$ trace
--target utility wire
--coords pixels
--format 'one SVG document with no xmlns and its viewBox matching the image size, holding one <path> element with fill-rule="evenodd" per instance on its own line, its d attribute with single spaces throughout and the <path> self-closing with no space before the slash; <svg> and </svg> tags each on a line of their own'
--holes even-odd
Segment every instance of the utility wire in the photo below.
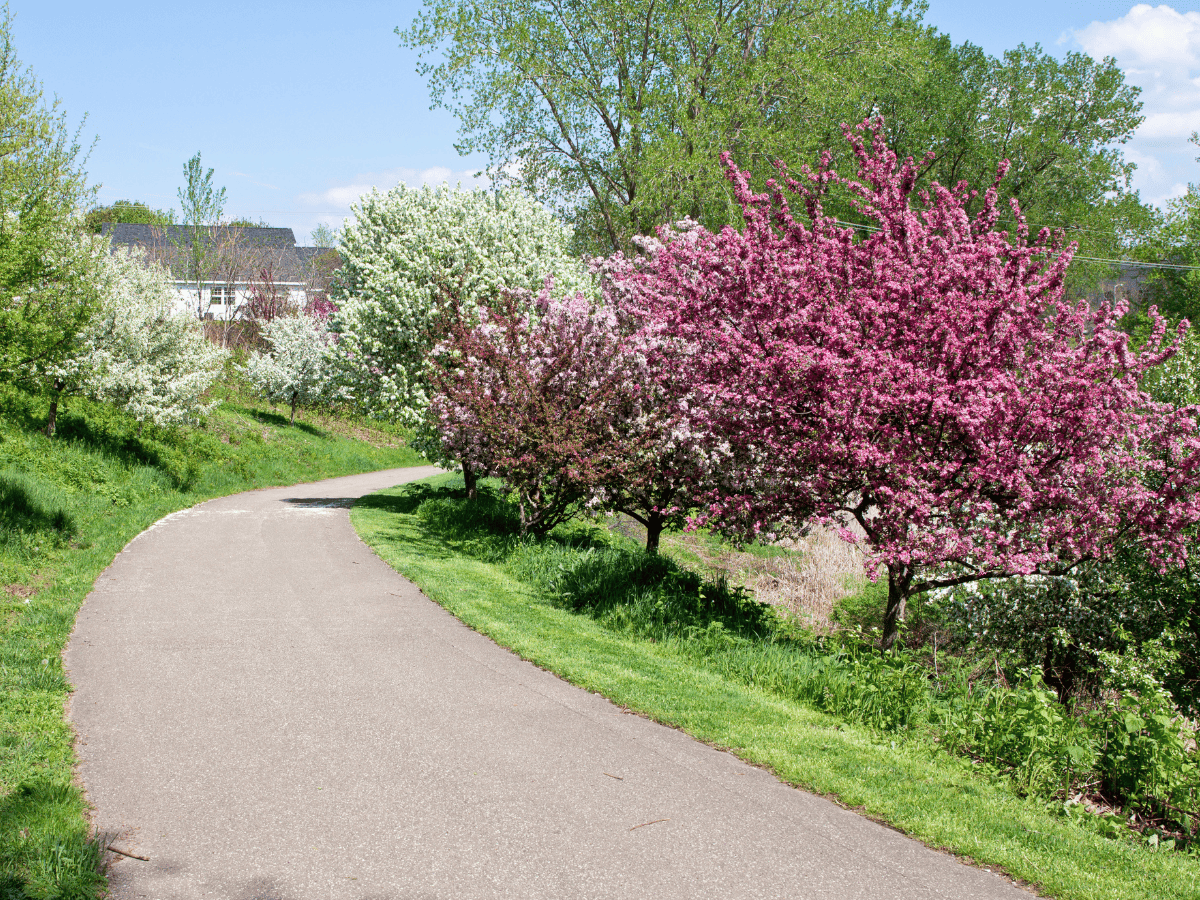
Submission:
<svg viewBox="0 0 1200 900">
<path fill-rule="evenodd" d="M 1143 268 L 1194 271 L 1200 271 L 1200 265 L 1191 265 L 1171 264 L 1159 262 L 1151 263 L 1129 260 L 1117 260 L 1076 255 L 1074 259 L 1090 261 L 1111 263 L 1126 266 Z"/>
<path fill-rule="evenodd" d="M 1172 264 L 1160 262 L 1145 262 L 1129 260 L 1124 260 L 1075 255 L 1074 260 L 1097 262 L 1151 269 L 1160 269 L 1184 271 L 1200 271 L 1200 265 L 1192 265 Z M 877 226 L 848 222 L 838 219 L 834 219 L 836 224 L 872 232 L 876 232 L 880 230 Z"/>
</svg>

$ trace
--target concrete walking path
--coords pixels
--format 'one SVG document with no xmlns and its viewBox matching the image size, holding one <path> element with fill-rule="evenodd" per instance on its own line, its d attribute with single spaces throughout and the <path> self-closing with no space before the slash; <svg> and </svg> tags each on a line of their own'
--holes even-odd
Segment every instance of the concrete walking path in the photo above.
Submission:
<svg viewBox="0 0 1200 900">
<path fill-rule="evenodd" d="M 463 626 L 375 556 L 350 527 L 347 510 L 355 497 L 435 472 L 417 467 L 225 497 L 169 516 L 135 539 L 98 580 L 79 615 L 65 658 L 74 691 L 69 714 L 78 732 L 82 778 L 100 830 L 119 833 L 115 846 L 148 859 L 117 858 L 109 872 L 113 898 L 270 900 L 511 898 L 515 900 L 767 898 L 1014 900 L 1031 896 L 993 874 L 967 866 L 665 727 L 629 714 L 536 668 Z"/>
</svg>

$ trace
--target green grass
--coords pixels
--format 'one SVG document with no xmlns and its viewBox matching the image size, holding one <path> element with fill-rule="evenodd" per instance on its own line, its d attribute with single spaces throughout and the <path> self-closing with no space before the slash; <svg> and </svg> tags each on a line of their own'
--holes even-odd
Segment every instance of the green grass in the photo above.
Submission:
<svg viewBox="0 0 1200 900">
<path fill-rule="evenodd" d="M 352 523 L 378 554 L 465 623 L 527 659 L 584 688 L 770 769 L 785 782 L 820 793 L 898 828 L 929 845 L 1003 871 L 1054 898 L 1200 898 L 1200 860 L 1180 853 L 1152 852 L 1127 840 L 1109 840 L 1047 809 L 1045 803 L 1018 796 L 1006 781 L 990 777 L 968 762 L 941 751 L 927 741 L 883 738 L 880 732 L 819 712 L 754 679 L 753 637 L 762 624 L 727 587 L 709 585 L 691 609 L 666 610 L 662 615 L 686 620 L 678 627 L 645 627 L 668 592 L 635 588 L 623 607 L 591 604 L 579 595 L 569 573 L 594 564 L 598 570 L 616 560 L 614 538 L 579 527 L 538 548 L 522 544 L 506 532 L 501 513 L 484 506 L 467 522 L 438 491 L 415 485 L 365 497 L 352 511 Z M 770 670 L 772 648 L 765 645 L 760 661 Z M 455 484 L 451 477 L 429 481 L 435 487 Z"/>
<path fill-rule="evenodd" d="M 53 440 L 44 436 L 46 400 L 0 385 L 0 898 L 92 898 L 102 889 L 97 841 L 89 840 L 83 797 L 73 781 L 72 731 L 62 715 L 68 692 L 60 658 L 80 604 L 96 578 L 128 541 L 163 515 L 216 496 L 244 490 L 424 463 L 397 432 L 372 430 L 367 424 L 308 415 L 292 429 L 283 414 L 245 401 L 221 405 L 200 428 L 169 431 L 148 427 L 139 435 L 136 423 L 106 407 L 76 399 L 69 401 Z"/>
</svg>

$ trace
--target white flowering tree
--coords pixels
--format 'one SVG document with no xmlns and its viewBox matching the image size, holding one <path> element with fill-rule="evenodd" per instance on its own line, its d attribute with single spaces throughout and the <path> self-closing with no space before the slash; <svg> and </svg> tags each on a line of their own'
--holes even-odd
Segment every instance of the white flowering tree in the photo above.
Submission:
<svg viewBox="0 0 1200 900">
<path fill-rule="evenodd" d="M 139 250 L 119 250 L 111 255 L 104 243 L 85 238 L 82 253 L 89 254 L 101 297 L 98 309 L 78 337 L 75 354 L 44 370 L 55 392 L 47 432 L 53 434 L 59 395 L 77 393 L 112 404 L 130 413 L 142 426 L 148 421 L 161 426 L 180 425 L 210 411 L 216 403 L 204 404 L 202 396 L 219 374 L 225 353 L 207 340 L 197 319 L 176 309 L 177 292 L 165 269 L 148 261 Z"/>
<path fill-rule="evenodd" d="M 429 404 L 425 362 L 432 348 L 448 334 L 447 317 L 452 307 L 468 317 L 481 308 L 495 308 L 505 291 L 538 292 L 549 278 L 558 293 L 592 292 L 591 275 L 568 251 L 572 232 L 543 207 L 519 193 L 454 190 L 446 187 L 411 189 L 401 185 L 388 192 L 373 191 L 363 197 L 343 231 L 339 248 L 343 261 L 334 291 L 339 310 L 330 327 L 339 334 L 338 353 L 340 372 L 348 397 L 367 413 L 416 425 Z"/>
<path fill-rule="evenodd" d="M 258 392 L 271 401 L 282 400 L 290 404 L 293 426 L 297 404 L 313 402 L 326 394 L 329 383 L 331 339 L 324 322 L 315 316 L 302 314 L 275 318 L 263 329 L 262 336 L 271 348 L 267 353 L 252 352 L 245 370 L 248 379 Z"/>
</svg>

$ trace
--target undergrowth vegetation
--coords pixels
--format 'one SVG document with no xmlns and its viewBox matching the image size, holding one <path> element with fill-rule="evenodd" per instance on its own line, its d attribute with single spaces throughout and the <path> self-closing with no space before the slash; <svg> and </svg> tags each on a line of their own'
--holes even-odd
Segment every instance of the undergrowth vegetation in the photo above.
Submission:
<svg viewBox="0 0 1200 900">
<path fill-rule="evenodd" d="M 1196 842 L 1197 772 L 1194 728 L 1178 715 L 1164 691 L 1106 689 L 1091 706 L 1063 705 L 1033 669 L 1012 668 L 999 654 L 930 652 L 926 646 L 880 654 L 868 619 L 881 608 L 875 584 L 839 605 L 840 627 L 822 636 L 721 578 L 704 578 L 664 556 L 648 554 L 628 537 L 578 520 L 560 527 L 541 540 L 520 536 L 519 512 L 496 488 L 482 489 L 474 502 L 445 480 L 366 498 L 355 511 L 355 522 L 382 555 L 469 623 L 523 653 L 523 601 L 508 609 L 490 581 L 486 614 L 454 598 L 473 577 L 432 558 L 473 559 L 566 616 L 555 619 L 563 653 L 586 634 L 584 618 L 621 641 L 624 653 L 664 655 L 751 693 L 827 714 L 843 726 L 866 729 L 881 754 L 922 752 L 949 770 L 965 766 L 973 781 L 986 783 L 1089 844 L 1089 853 L 1176 860 L 1168 870 L 1188 874 L 1146 892 L 1145 896 L 1194 896 L 1194 879 L 1200 871 Z M 1043 866 L 1014 866 L 1012 854 L 986 855 L 965 835 L 940 834 L 938 842 L 1048 888 L 1056 896 L 1135 896 L 1145 886 L 1100 887 L 1078 874 L 1058 883 Z M 565 676 L 594 688 L 595 673 L 573 660 Z M 949 806 L 970 802 L 958 788 L 933 801 Z M 791 780 L 828 792 L 830 781 L 794 775 Z M 985 833 L 1003 824 L 974 819 L 969 827 Z M 667 722 L 674 719 L 668 706 L 643 710 Z M 886 814 L 888 819 L 928 840 L 931 834 Z M 367 516 L 385 511 L 405 524 Z M 541 621 L 534 630 L 545 639 L 549 626 Z"/>
<path fill-rule="evenodd" d="M 144 425 L 108 406 L 75 397 L 59 416 L 56 436 L 45 437 L 49 399 L 0 383 L 0 898 L 92 898 L 102 889 L 103 839 L 89 835 L 83 798 L 73 781 L 72 733 L 63 716 L 69 689 L 60 658 L 83 598 L 98 575 L 130 539 L 163 515 L 212 497 L 244 490 L 421 463 L 420 457 L 405 445 L 403 432 L 372 429 L 366 423 L 314 415 L 290 428 L 286 416 L 247 401 L 235 382 L 228 380 L 221 390 L 229 398 L 198 427 L 167 429 Z"/>
</svg>

